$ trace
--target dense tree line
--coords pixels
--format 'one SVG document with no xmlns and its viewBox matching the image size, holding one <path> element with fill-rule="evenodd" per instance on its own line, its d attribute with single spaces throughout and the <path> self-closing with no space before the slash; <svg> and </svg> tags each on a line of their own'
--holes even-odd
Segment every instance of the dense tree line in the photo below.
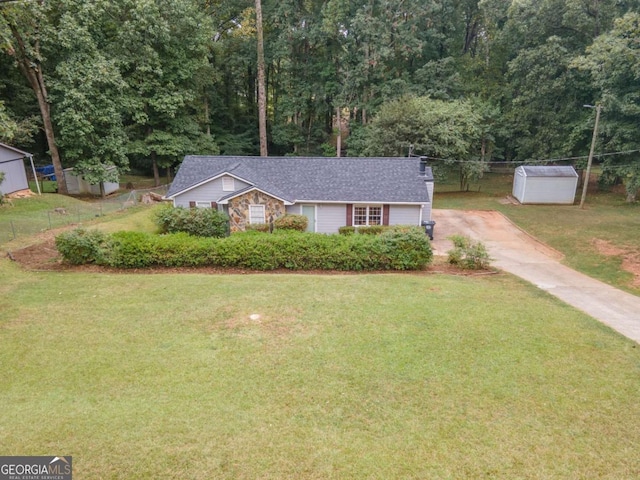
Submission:
<svg viewBox="0 0 640 480">
<path fill-rule="evenodd" d="M 258 123 L 258 71 L 256 6 L 261 6 L 264 48 L 268 149 L 270 154 L 335 155 L 338 135 L 345 155 L 407 155 L 408 149 L 452 163 L 465 160 L 460 172 L 462 188 L 487 160 L 525 161 L 582 156 L 589 150 L 594 114 L 582 105 L 601 103 L 603 108 L 598 152 L 631 152 L 603 158 L 606 181 L 625 181 L 631 200 L 640 186 L 640 161 L 637 132 L 640 119 L 640 0 L 260 0 L 36 0 L 0 4 L 0 138 L 49 156 L 56 162 L 96 178 L 104 177 L 106 165 L 147 169 L 159 177 L 161 168 L 176 165 L 186 153 L 258 154 L 260 150 Z"/>
</svg>

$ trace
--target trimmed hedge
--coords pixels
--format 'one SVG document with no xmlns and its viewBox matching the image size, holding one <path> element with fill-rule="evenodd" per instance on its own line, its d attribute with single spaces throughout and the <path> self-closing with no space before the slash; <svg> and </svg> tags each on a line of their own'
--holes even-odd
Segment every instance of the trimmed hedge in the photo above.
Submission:
<svg viewBox="0 0 640 480">
<path fill-rule="evenodd" d="M 308 224 L 308 219 L 305 215 L 291 214 L 286 214 L 274 220 L 274 228 L 281 230 L 291 230 L 303 232 L 306 231 Z"/>
<path fill-rule="evenodd" d="M 252 232 L 240 233 L 221 239 L 194 237 L 184 233 L 157 235 L 138 232 L 120 232 L 112 235 L 107 243 L 108 249 L 95 258 L 85 258 L 84 263 L 95 263 L 120 268 L 142 268 L 154 266 L 205 266 L 237 268 L 266 271 L 275 269 L 310 270 L 369 271 L 378 270 L 420 270 L 432 261 L 432 252 L 429 240 L 419 227 L 407 229 L 390 229 L 379 235 L 331 235 L 286 231 L 281 231 L 271 235 L 263 235 Z M 62 250 L 64 261 L 70 261 Z"/>
<path fill-rule="evenodd" d="M 340 235 L 352 235 L 356 233 L 356 228 L 352 226 L 341 226 L 343 227 L 339 227 L 338 231 Z"/>
<path fill-rule="evenodd" d="M 377 235 L 381 234 L 382 233 L 390 228 L 389 226 L 377 225 L 373 225 L 371 226 L 360 226 L 356 228 L 356 233 L 360 234 Z"/>
<path fill-rule="evenodd" d="M 198 236 L 220 238 L 227 236 L 229 229 L 229 217 L 224 213 L 212 208 L 189 208 L 166 206 L 158 210 L 155 215 L 155 220 L 160 229 L 160 233 L 174 233 L 183 232 Z"/>
<path fill-rule="evenodd" d="M 102 232 L 97 230 L 86 230 L 82 228 L 78 228 L 72 231 L 63 232 L 55 238 L 56 247 L 67 263 L 75 265 L 90 264 L 90 263 L 105 264 L 111 248 L 111 242 L 109 236 Z"/>
<path fill-rule="evenodd" d="M 270 225 L 267 223 L 261 223 L 257 224 L 249 224 L 245 226 L 245 230 L 248 231 L 265 233 L 269 233 L 270 229 Z"/>
<path fill-rule="evenodd" d="M 386 231 L 390 229 L 397 228 L 405 228 L 410 226 L 400 226 L 373 225 L 369 226 L 344 226 L 339 228 L 339 233 L 343 235 L 361 234 L 370 235 L 379 235 Z"/>
</svg>

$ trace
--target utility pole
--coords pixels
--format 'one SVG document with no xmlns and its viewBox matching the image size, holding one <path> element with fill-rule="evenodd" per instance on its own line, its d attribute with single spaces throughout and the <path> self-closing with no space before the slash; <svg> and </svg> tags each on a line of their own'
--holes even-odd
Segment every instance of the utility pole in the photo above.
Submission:
<svg viewBox="0 0 640 480">
<path fill-rule="evenodd" d="M 593 158 L 597 136 L 598 130 L 598 126 L 600 115 L 601 109 L 601 105 L 599 104 L 594 107 L 593 105 L 584 105 L 585 108 L 596 108 L 596 115 L 591 144 L 586 171 L 583 182 L 583 188 L 580 205 L 580 208 L 583 209 L 586 197 L 590 174 Z"/>
</svg>

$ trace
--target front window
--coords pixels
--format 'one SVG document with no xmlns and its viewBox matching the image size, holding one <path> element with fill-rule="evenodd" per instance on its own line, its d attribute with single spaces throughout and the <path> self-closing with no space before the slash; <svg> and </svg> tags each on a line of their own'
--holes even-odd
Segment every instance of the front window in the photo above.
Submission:
<svg viewBox="0 0 640 480">
<path fill-rule="evenodd" d="M 199 208 L 211 208 L 211 202 L 203 201 L 197 201 L 196 203 L 196 207 Z"/>
<path fill-rule="evenodd" d="M 266 223 L 265 218 L 265 205 L 249 205 L 249 224 L 262 224 Z"/>
<path fill-rule="evenodd" d="M 361 226 L 382 225 L 382 206 L 354 206 L 353 212 L 353 226 Z"/>
</svg>

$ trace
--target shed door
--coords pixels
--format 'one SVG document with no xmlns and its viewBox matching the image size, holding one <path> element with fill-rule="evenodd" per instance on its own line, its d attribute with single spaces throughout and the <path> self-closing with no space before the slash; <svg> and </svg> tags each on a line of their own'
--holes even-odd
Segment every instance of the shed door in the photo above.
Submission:
<svg viewBox="0 0 640 480">
<path fill-rule="evenodd" d="M 316 231 L 316 205 L 302 205 L 302 215 L 306 216 L 308 220 L 307 230 L 305 231 L 312 232 Z"/>
</svg>

